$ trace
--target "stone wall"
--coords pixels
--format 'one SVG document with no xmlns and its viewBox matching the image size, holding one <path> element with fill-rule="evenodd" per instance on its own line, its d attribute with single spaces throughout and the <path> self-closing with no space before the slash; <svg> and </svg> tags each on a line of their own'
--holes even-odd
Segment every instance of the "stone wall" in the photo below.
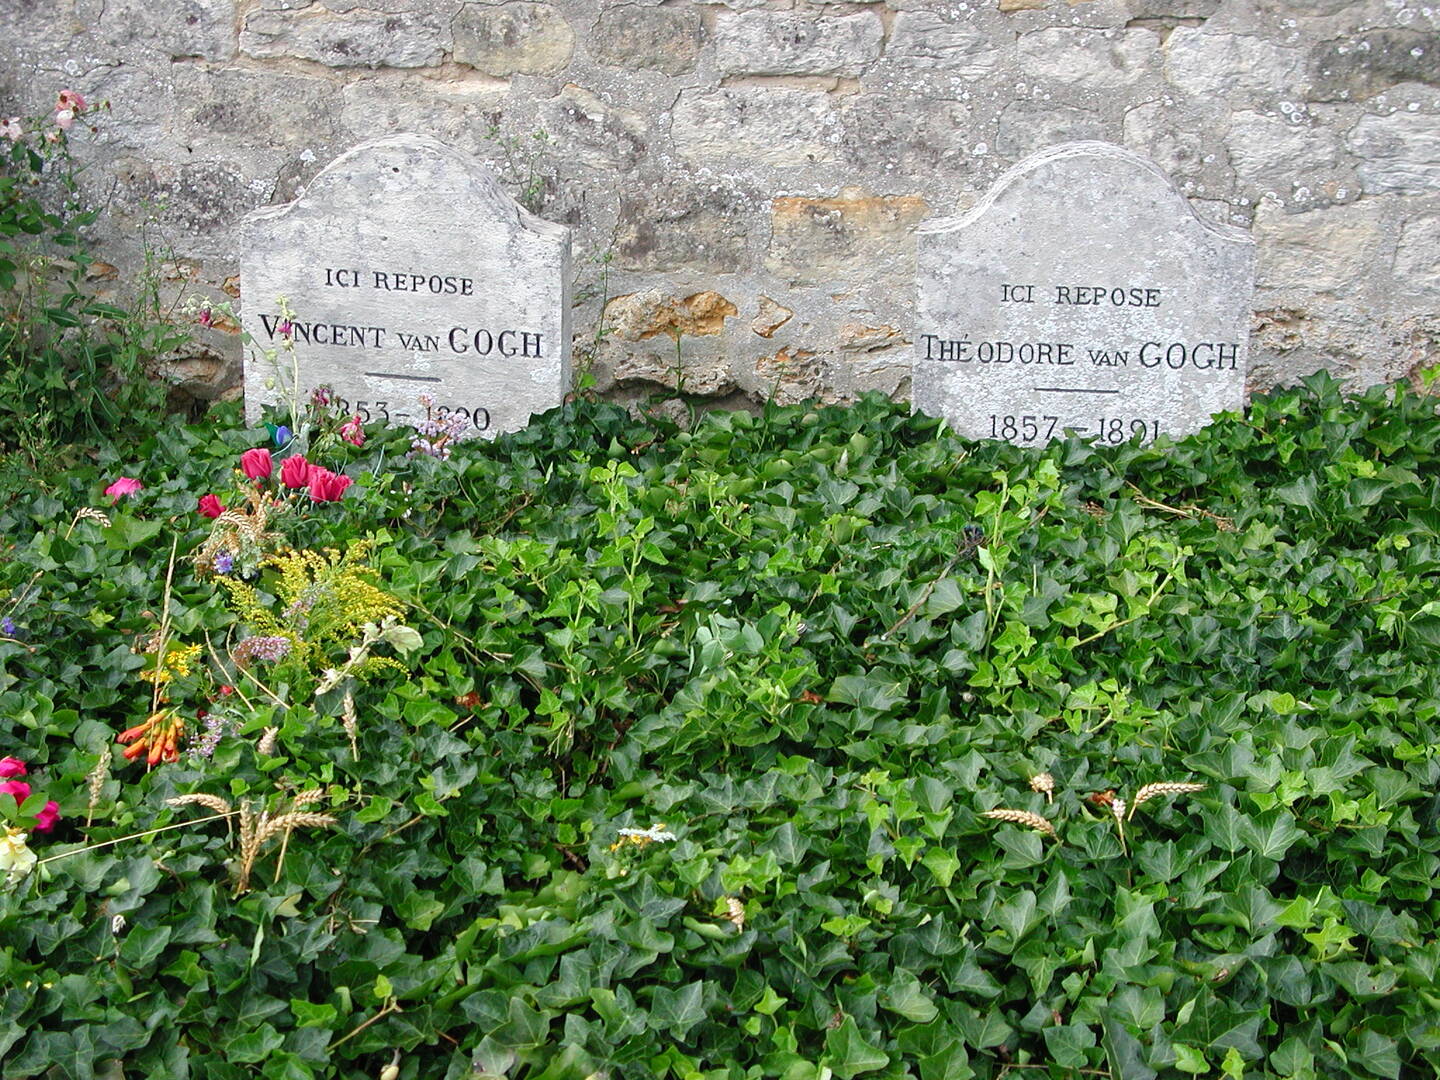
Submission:
<svg viewBox="0 0 1440 1080">
<path fill-rule="evenodd" d="M 211 296 L 237 292 L 234 223 L 251 208 L 289 199 L 323 164 L 360 140 L 401 130 L 433 134 L 492 163 L 512 192 L 543 215 L 576 229 L 576 359 L 617 395 L 670 386 L 721 399 L 843 400 L 871 388 L 904 395 L 911 353 L 915 224 L 968 208 L 1003 169 L 1036 148 L 1075 138 L 1107 139 L 1146 153 L 1172 174 L 1203 215 L 1251 227 L 1260 247 L 1250 380 L 1257 389 L 1326 367 L 1360 386 L 1405 375 L 1440 359 L 1440 0 L 895 0 L 823 3 L 801 0 L 85 0 L 1 0 L 0 99 L 8 111 L 42 111 L 62 85 L 113 104 L 100 133 L 82 145 L 91 191 L 108 205 L 97 240 L 121 282 L 140 264 L 144 234 L 180 256 L 170 287 Z M 202 397 L 239 385 L 238 340 L 218 329 L 170 371 Z"/>
</svg>

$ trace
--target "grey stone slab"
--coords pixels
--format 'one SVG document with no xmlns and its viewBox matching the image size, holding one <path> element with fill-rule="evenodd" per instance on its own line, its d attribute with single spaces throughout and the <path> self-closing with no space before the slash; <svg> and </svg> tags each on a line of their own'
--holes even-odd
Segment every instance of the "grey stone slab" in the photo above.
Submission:
<svg viewBox="0 0 1440 1080">
<path fill-rule="evenodd" d="M 244 361 L 247 416 L 254 423 L 263 404 L 277 400 L 293 380 L 302 394 L 327 383 L 356 410 L 399 423 L 426 416 L 419 395 L 428 393 L 438 408 L 463 409 L 473 418 L 470 432 L 488 436 L 525 427 L 531 416 L 561 404 L 570 379 L 570 230 L 534 217 L 512 200 L 477 161 L 428 136 L 398 135 L 358 145 L 323 169 L 293 203 L 256 210 L 243 221 L 242 325 L 253 340 Z M 281 345 L 280 297 L 295 311 L 292 327 L 298 376 L 266 359 L 265 351 Z"/>
<path fill-rule="evenodd" d="M 915 410 L 946 417 L 965 436 L 1038 444 L 1063 436 L 1067 428 L 1111 444 L 1133 436 L 1184 435 L 1202 428 L 1216 412 L 1242 408 L 1248 359 L 1248 326 L 1255 265 L 1254 243 L 1245 231 L 1200 220 L 1167 176 L 1147 158 L 1106 142 L 1078 142 L 1058 145 L 1025 159 L 999 178 L 981 201 L 964 216 L 923 225 L 918 238 L 918 297 L 912 394 Z"/>
</svg>

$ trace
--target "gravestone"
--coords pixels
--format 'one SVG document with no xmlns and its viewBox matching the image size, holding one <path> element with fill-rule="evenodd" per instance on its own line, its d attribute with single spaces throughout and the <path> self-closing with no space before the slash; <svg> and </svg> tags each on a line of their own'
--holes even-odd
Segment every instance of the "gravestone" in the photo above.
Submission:
<svg viewBox="0 0 1440 1080">
<path fill-rule="evenodd" d="M 524 427 L 532 415 L 561 404 L 570 379 L 570 230 L 534 217 L 512 200 L 480 163 L 428 136 L 400 135 L 363 143 L 338 158 L 317 175 L 294 202 L 253 211 L 244 221 L 241 272 L 244 329 L 252 338 L 244 360 L 247 419 L 257 421 L 262 404 L 281 401 L 293 385 L 304 401 L 317 386 L 329 385 L 348 412 L 396 423 L 426 419 L 428 399 L 435 419 L 459 412 L 468 434 L 490 436 Z M 281 348 L 277 363 L 263 355 L 288 341 L 295 352 Z M 281 312 L 281 297 L 294 314 L 287 322 Z"/>
<path fill-rule="evenodd" d="M 945 417 L 958 432 L 973 438 L 1002 438 L 1028 446 L 1064 436 L 1067 428 L 1105 443 L 1189 434 L 1206 425 L 1214 413 L 1243 407 L 1248 356 L 1248 330 L 1255 261 L 1253 241 L 1245 231 L 1200 220 L 1166 174 L 1147 159 L 1112 144 L 1076 141 L 1029 156 L 999 178 L 978 205 L 962 216 L 922 226 L 918 240 L 918 311 L 912 397 L 915 410 Z"/>
</svg>

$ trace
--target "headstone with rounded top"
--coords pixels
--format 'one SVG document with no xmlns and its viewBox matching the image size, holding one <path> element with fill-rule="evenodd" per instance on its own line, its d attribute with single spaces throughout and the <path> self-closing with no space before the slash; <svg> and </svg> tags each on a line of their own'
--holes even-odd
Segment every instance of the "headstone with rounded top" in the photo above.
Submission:
<svg viewBox="0 0 1440 1080">
<path fill-rule="evenodd" d="M 292 203 L 256 210 L 242 222 L 242 326 L 251 339 L 245 354 L 246 417 L 255 423 L 264 404 L 307 399 L 315 388 L 328 385 L 347 412 L 400 424 L 447 420 L 466 434 L 488 436 L 525 427 L 532 416 L 562 403 L 570 378 L 570 234 L 568 228 L 538 219 L 510 198 L 480 162 L 428 136 L 398 135 L 363 143 L 331 162 Z"/>
<path fill-rule="evenodd" d="M 1215 413 L 1242 408 L 1245 394 L 1251 295 L 1255 268 L 1254 242 L 1245 230 L 1201 220 L 1167 175 L 1151 161 L 1123 148 L 1098 141 L 1062 144 L 1030 156 L 1002 175 L 973 209 L 959 217 L 922 226 L 918 240 L 918 295 L 912 399 L 915 410 L 945 417 L 963 435 L 1036 445 L 1072 432 L 1107 444 L 1189 434 L 1208 424 Z"/>
</svg>

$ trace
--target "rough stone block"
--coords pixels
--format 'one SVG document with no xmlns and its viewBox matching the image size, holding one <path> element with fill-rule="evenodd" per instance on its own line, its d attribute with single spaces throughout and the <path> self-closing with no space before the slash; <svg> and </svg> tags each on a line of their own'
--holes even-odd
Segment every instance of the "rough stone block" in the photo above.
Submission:
<svg viewBox="0 0 1440 1080">
<path fill-rule="evenodd" d="M 1434 35 L 1412 30 L 1369 30 L 1371 31 L 1321 43 L 1311 53 L 1311 101 L 1362 101 L 1405 81 L 1440 85 L 1440 43 Z"/>
<path fill-rule="evenodd" d="M 852 188 L 843 190 L 838 197 L 780 197 L 773 200 L 771 240 L 766 265 L 771 272 L 795 285 L 809 285 L 862 276 L 907 278 L 913 271 L 914 227 L 926 214 L 929 206 L 920 196 L 872 196 Z"/>
<path fill-rule="evenodd" d="M 1396 112 L 1388 115 L 1368 115 L 1362 118 L 1348 136 L 1349 150 L 1360 158 L 1358 172 L 1367 194 L 1389 193 L 1416 194 L 1440 191 L 1440 115 L 1417 112 Z"/>
<path fill-rule="evenodd" d="M 601 12 L 587 43 L 591 55 L 602 64 L 630 69 L 654 70 L 671 76 L 694 70 L 704 37 L 704 28 L 699 12 L 694 9 L 648 8 L 626 5 Z"/>
<path fill-rule="evenodd" d="M 634 166 L 646 149 L 646 131 L 644 119 L 637 113 L 618 107 L 583 87 L 568 83 L 557 97 L 544 103 L 539 110 L 539 121 L 542 129 L 555 138 L 567 158 L 593 168 L 627 170 Z"/>
<path fill-rule="evenodd" d="M 1064 84 L 1068 90 L 1093 91 L 1116 91 L 1132 86 L 1160 67 L 1160 43 L 1158 35 L 1146 29 L 1129 29 L 1116 33 L 1086 28 L 1053 27 L 1022 35 L 1018 44 L 1021 72 L 1029 78 L 1050 80 Z"/>
<path fill-rule="evenodd" d="M 815 352 L 799 347 L 783 346 L 775 353 L 756 358 L 753 363 L 753 379 L 757 396 L 780 405 L 792 405 L 816 397 L 822 390 L 823 361 Z"/>
<path fill-rule="evenodd" d="M 1220 0 L 1127 0 L 1127 6 L 1131 19 L 1205 19 L 1216 13 L 1220 6 Z"/>
<path fill-rule="evenodd" d="M 1143 103 L 1126 112 L 1123 127 L 1125 145 L 1144 153 L 1174 178 L 1194 187 L 1184 189 L 1193 194 L 1220 194 L 1232 186 L 1227 151 L 1216 130 L 1218 122 L 1205 114 L 1200 115 L 1160 101 Z"/>
<path fill-rule="evenodd" d="M 211 69 L 194 65 L 181 65 L 175 70 L 176 97 L 180 119 L 201 136 L 221 136 L 238 142 L 263 145 L 312 146 L 340 137 L 341 93 L 334 83 L 321 78 L 231 68 Z M 270 122 L 257 126 L 256 116 L 267 116 Z"/>
<path fill-rule="evenodd" d="M 603 324 L 608 332 L 596 355 L 616 383 L 644 382 L 703 396 L 724 396 L 739 388 L 731 372 L 725 335 L 725 320 L 739 313 L 734 303 L 712 290 L 681 297 L 666 294 L 658 288 L 614 298 L 605 307 Z"/>
<path fill-rule="evenodd" d="M 454 60 L 496 77 L 516 75 L 553 75 L 563 70 L 570 60 L 574 47 L 575 33 L 554 5 L 543 3 L 512 2 L 497 4 L 465 3 L 454 21 Z"/>
<path fill-rule="evenodd" d="M 1256 184 L 1277 184 L 1283 182 L 1288 187 L 1291 181 L 1307 182 L 1320 179 L 1320 170 L 1333 169 L 1338 163 L 1341 153 L 1338 137 L 1333 132 L 1323 128 L 1250 111 L 1233 113 L 1227 138 L 1230 159 L 1238 175 Z"/>
<path fill-rule="evenodd" d="M 997 153 L 1006 158 L 1016 159 L 1061 142 L 1091 139 L 1105 139 L 1113 135 L 1110 125 L 1096 112 L 1046 101 L 1016 100 L 1005 106 L 999 118 L 995 147 Z"/>
<path fill-rule="evenodd" d="M 1258 208 L 1253 229 L 1259 248 L 1257 288 L 1289 295 L 1341 297 L 1364 291 L 1374 275 L 1383 243 L 1382 216 L 1385 208 L 1368 201 L 1293 214 L 1267 201 Z"/>
<path fill-rule="evenodd" d="M 978 79 L 991 74 L 999 64 L 1001 55 L 992 35 L 964 21 L 951 21 L 938 12 L 918 10 L 897 12 L 885 52 L 887 62 L 965 79 Z"/>
<path fill-rule="evenodd" d="M 441 62 L 450 39 L 441 19 L 430 13 L 378 13 L 362 9 L 339 15 L 318 6 L 296 12 L 256 10 L 246 16 L 240 36 L 240 50 L 255 58 L 293 57 L 317 62 L 330 67 L 408 68 L 434 66 Z"/>
<path fill-rule="evenodd" d="M 1238 96 L 1270 100 L 1302 97 L 1305 85 L 1305 55 L 1298 49 L 1281 45 L 1261 37 L 1214 31 L 1207 28 L 1182 26 L 1172 32 L 1166 43 L 1165 73 L 1168 80 L 1181 91 L 1200 98 L 1215 97 L 1223 100 Z"/>
<path fill-rule="evenodd" d="M 729 273 L 749 264 L 748 238 L 758 220 L 762 201 L 751 191 L 727 182 L 716 181 L 709 184 L 660 182 L 632 188 L 621 196 L 615 237 L 620 265 L 627 270 L 686 270 L 704 273 Z"/>
<path fill-rule="evenodd" d="M 503 82 L 489 85 L 466 82 L 447 84 L 413 76 L 403 80 L 367 78 L 351 82 L 344 86 L 340 120 L 352 137 L 363 139 L 403 132 L 431 135 L 459 149 L 474 153 L 495 150 L 482 136 L 496 120 L 506 103 L 507 90 Z M 425 104 L 417 109 L 417 101 Z"/>
<path fill-rule="evenodd" d="M 883 27 L 878 15 L 869 12 L 837 17 L 818 17 L 759 11 L 718 18 L 715 29 L 717 66 L 723 74 L 786 75 L 856 75 L 880 56 Z"/>
<path fill-rule="evenodd" d="M 777 330 L 790 320 L 794 316 L 794 311 L 768 296 L 761 296 L 758 302 L 756 315 L 750 324 L 753 332 L 766 339 L 771 338 Z"/>
<path fill-rule="evenodd" d="M 833 143 L 838 137 L 838 121 L 829 96 L 823 92 L 762 87 L 734 87 L 708 91 L 683 91 L 674 109 L 671 132 L 677 150 L 687 158 L 720 160 L 731 166 L 749 161 L 772 167 L 803 166 L 833 159 Z"/>
<path fill-rule="evenodd" d="M 911 339 L 900 329 L 887 324 L 847 321 L 839 329 L 839 375 L 844 388 L 840 396 L 847 399 L 874 390 L 893 396 L 909 383 L 911 372 Z"/>
<path fill-rule="evenodd" d="M 958 166 L 966 157 L 973 131 L 969 107 L 957 101 L 907 98 L 898 101 L 893 95 L 867 93 L 847 97 L 842 108 L 842 145 L 848 168 L 887 177 L 926 175 L 937 169 Z"/>
<path fill-rule="evenodd" d="M 147 0 L 80 0 L 75 11 L 103 40 L 123 50 L 155 51 L 171 59 L 194 58 L 216 61 L 230 60 L 236 52 L 235 17 L 235 0 L 171 0 L 165 3 L 154 3 Z"/>
<path fill-rule="evenodd" d="M 137 221 L 154 212 L 155 205 L 162 206 L 160 220 L 164 226 L 196 236 L 226 235 L 236 214 L 265 203 L 271 185 L 252 178 L 239 163 L 229 160 L 194 162 L 178 166 L 137 157 L 119 159 L 111 169 L 116 183 L 113 209 L 120 221 Z"/>
<path fill-rule="evenodd" d="M 1406 222 L 1401 231 L 1394 266 L 1399 285 L 1406 290 L 1424 290 L 1440 295 L 1440 213 Z"/>
</svg>

